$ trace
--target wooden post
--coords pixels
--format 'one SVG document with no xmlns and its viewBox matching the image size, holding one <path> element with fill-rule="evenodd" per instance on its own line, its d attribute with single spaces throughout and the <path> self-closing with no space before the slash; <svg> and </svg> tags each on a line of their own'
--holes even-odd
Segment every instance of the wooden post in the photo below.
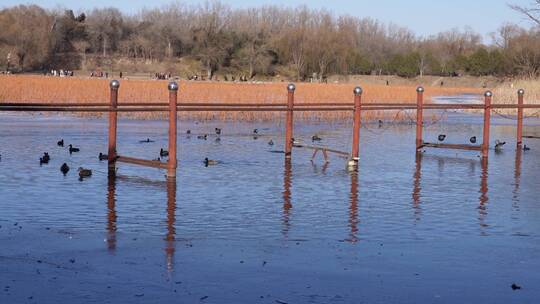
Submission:
<svg viewBox="0 0 540 304">
<path fill-rule="evenodd" d="M 361 122 L 361 102 L 362 88 L 358 86 L 354 90 L 354 112 L 353 135 L 352 158 L 355 162 L 359 162 L 359 142 Z"/>
<path fill-rule="evenodd" d="M 518 90 L 518 102 L 517 123 L 517 145 L 518 149 L 520 149 L 522 145 L 523 131 L 523 109 L 522 107 L 524 103 L 524 95 L 525 91 L 523 89 L 519 89 L 521 90 Z"/>
<path fill-rule="evenodd" d="M 417 88 L 417 109 L 416 130 L 416 149 L 418 153 L 422 148 L 424 143 L 423 140 L 423 98 L 424 88 L 420 86 L 420 87 Z"/>
<path fill-rule="evenodd" d="M 285 152 L 285 158 L 291 158 L 291 155 L 293 143 L 293 119 L 294 99 L 295 85 L 291 83 L 287 87 L 288 92 L 287 107 L 286 125 Z"/>
<path fill-rule="evenodd" d="M 171 82 L 168 84 L 169 94 L 169 139 L 168 137 L 169 145 L 169 153 L 168 164 L 167 177 L 174 178 L 176 177 L 177 161 L 177 100 L 178 84 L 175 82 Z"/>
<path fill-rule="evenodd" d="M 482 150 L 482 157 L 487 159 L 488 155 L 489 145 L 490 129 L 491 107 L 492 96 L 492 92 L 490 91 L 486 91 L 484 95 L 485 96 L 484 115 L 483 137 Z"/>
<path fill-rule="evenodd" d="M 108 157 L 108 163 L 109 171 L 114 171 L 117 155 L 117 151 L 116 147 L 117 143 L 117 115 L 118 115 L 116 111 L 109 111 L 109 134 Z M 120 84 L 118 80 L 112 80 L 110 83 L 110 110 L 116 110 L 118 105 L 118 92 Z"/>
</svg>

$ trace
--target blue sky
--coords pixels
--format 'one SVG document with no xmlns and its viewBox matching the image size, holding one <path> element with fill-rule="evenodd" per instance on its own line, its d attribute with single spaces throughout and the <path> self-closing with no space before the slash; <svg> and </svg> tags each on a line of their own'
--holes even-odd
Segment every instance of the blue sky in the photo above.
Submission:
<svg viewBox="0 0 540 304">
<path fill-rule="evenodd" d="M 469 25 L 476 31 L 485 35 L 496 30 L 500 25 L 506 22 L 512 22 L 527 27 L 532 24 L 524 18 L 507 7 L 509 3 L 523 5 L 531 4 L 532 0 L 453 0 L 449 1 L 441 0 L 378 0 L 374 1 L 364 0 L 349 1 L 341 0 L 313 0 L 309 1 L 287 0 L 260 0 L 256 1 L 236 0 L 224 0 L 220 1 L 234 7 L 251 7 L 272 4 L 293 7 L 299 5 L 305 5 L 315 8 L 325 8 L 337 14 L 347 14 L 360 17 L 371 17 L 388 23 L 391 22 L 411 29 L 419 35 L 428 35 L 454 28 L 462 28 Z M 61 6 L 73 9 L 78 11 L 95 7 L 114 6 L 128 13 L 135 13 L 142 8 L 159 7 L 172 1 L 170 0 L 98 0 L 88 1 L 54 0 L 21 1 L 11 0 L 0 0 L 0 7 L 32 3 L 49 8 Z M 180 3 L 196 4 L 202 1 L 185 0 Z"/>
</svg>

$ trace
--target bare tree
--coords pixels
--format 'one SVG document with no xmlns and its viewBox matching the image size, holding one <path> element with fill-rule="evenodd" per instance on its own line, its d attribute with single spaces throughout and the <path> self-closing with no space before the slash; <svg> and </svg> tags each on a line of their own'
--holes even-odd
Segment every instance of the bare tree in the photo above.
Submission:
<svg viewBox="0 0 540 304">
<path fill-rule="evenodd" d="M 538 25 L 540 25 L 540 0 L 536 0 L 528 7 L 513 4 L 508 6 L 514 10 L 526 16 Z"/>
</svg>

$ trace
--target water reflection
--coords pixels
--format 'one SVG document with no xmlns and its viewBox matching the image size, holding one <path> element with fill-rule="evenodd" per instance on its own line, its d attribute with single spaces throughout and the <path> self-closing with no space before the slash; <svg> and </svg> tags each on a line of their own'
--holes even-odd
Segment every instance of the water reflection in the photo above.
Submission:
<svg viewBox="0 0 540 304">
<path fill-rule="evenodd" d="M 116 201 L 116 175 L 114 171 L 109 171 L 108 178 L 107 204 L 107 228 L 107 247 L 109 251 L 114 251 L 116 248 L 116 236 L 117 224 Z"/>
<path fill-rule="evenodd" d="M 488 158 L 481 158 L 481 178 L 480 187 L 479 208 L 478 206 L 479 214 L 479 219 L 481 228 L 489 226 L 485 223 L 485 219 L 487 215 L 487 203 L 489 202 L 488 193 Z M 484 234 L 483 230 L 481 234 Z"/>
<path fill-rule="evenodd" d="M 161 181 L 153 181 L 138 177 L 117 176 L 114 171 L 109 171 L 108 178 L 107 205 L 108 209 L 107 216 L 107 223 L 106 227 L 107 233 L 107 247 L 109 251 L 114 252 L 116 248 L 117 242 L 116 236 L 117 228 L 116 195 L 116 184 L 118 180 L 140 184 L 144 184 L 147 186 L 158 186 L 162 189 L 165 184 Z M 167 179 L 166 186 L 167 195 L 166 222 L 167 231 L 165 237 L 166 268 L 168 272 L 172 272 L 174 264 L 174 255 L 176 247 L 175 239 L 176 233 L 175 225 L 176 221 L 176 179 L 173 178 Z"/>
<path fill-rule="evenodd" d="M 416 153 L 415 166 L 415 172 L 413 178 L 413 189 L 412 196 L 414 213 L 415 217 L 415 221 L 419 221 L 421 216 L 421 176 L 422 160 L 423 154 L 420 152 Z"/>
<path fill-rule="evenodd" d="M 283 208 L 282 221 L 283 225 L 282 230 L 282 234 L 287 238 L 290 227 L 290 210 L 292 207 L 291 197 L 292 175 L 292 167 L 291 160 L 286 158 L 285 160 L 284 167 L 283 194 L 282 192 L 283 198 Z"/>
<path fill-rule="evenodd" d="M 475 175 L 477 160 L 431 155 L 424 155 L 421 153 L 417 153 L 415 161 L 415 169 L 413 177 L 412 204 L 416 221 L 420 221 L 422 208 L 421 209 L 422 197 L 421 193 L 422 189 L 421 183 L 422 177 L 422 162 L 426 159 L 432 159 L 437 161 L 438 175 L 443 176 L 444 167 L 449 163 L 453 165 L 460 164 L 469 164 L 471 175 Z M 478 205 L 479 214 L 478 218 L 480 222 L 480 227 L 489 227 L 485 223 L 485 219 L 487 215 L 487 205 L 489 200 L 488 193 L 488 158 L 482 158 L 480 162 L 481 165 L 479 206 Z M 516 189 L 519 189 L 519 172 L 517 168 L 518 162 L 520 162 L 520 156 L 516 156 Z"/>
<path fill-rule="evenodd" d="M 176 247 L 175 238 L 176 232 L 175 228 L 176 216 L 176 178 L 169 178 L 167 181 L 167 228 L 165 252 L 166 252 L 166 263 L 168 272 L 172 272 L 174 264 L 174 254 Z"/>
<path fill-rule="evenodd" d="M 358 226 L 359 222 L 358 215 L 358 170 L 353 170 L 350 174 L 351 185 L 350 186 L 350 195 L 349 200 L 350 204 L 349 209 L 349 221 L 350 233 L 349 237 L 347 241 L 354 243 L 358 242 Z"/>
<path fill-rule="evenodd" d="M 513 205 L 512 206 L 514 210 L 518 210 L 519 208 L 518 204 L 519 202 L 519 192 L 521 176 L 522 151 L 519 147 L 518 149 L 516 149 L 515 161 L 514 180 L 514 188 L 512 192 L 513 193 L 512 198 Z"/>
</svg>

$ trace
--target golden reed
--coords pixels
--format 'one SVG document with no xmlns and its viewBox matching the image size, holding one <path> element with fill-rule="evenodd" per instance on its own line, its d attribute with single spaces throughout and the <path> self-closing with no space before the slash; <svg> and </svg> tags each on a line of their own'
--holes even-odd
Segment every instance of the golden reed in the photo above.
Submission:
<svg viewBox="0 0 540 304">
<path fill-rule="evenodd" d="M 56 103 L 69 102 L 82 103 L 109 102 L 109 79 L 65 78 L 23 75 L 12 75 L 10 76 L 0 76 L 0 102 L 52 102 Z M 287 97 L 286 83 L 241 83 L 180 81 L 179 102 L 218 103 L 252 103 L 285 104 Z M 295 103 L 322 103 L 326 102 L 353 103 L 353 84 L 320 84 L 298 83 L 295 95 Z M 121 80 L 119 95 L 119 103 L 126 102 L 168 102 L 167 81 L 147 80 Z M 364 92 L 362 96 L 363 103 L 385 102 L 398 103 L 413 103 L 417 100 L 415 87 L 405 86 L 362 85 Z M 180 118 L 202 120 L 216 119 L 237 121 L 264 120 L 277 120 L 282 118 L 283 113 L 269 112 L 184 112 L 179 114 Z M 352 112 L 303 112 L 295 114 L 298 119 L 335 121 L 352 118 Z M 425 87 L 425 102 L 430 102 L 432 96 L 447 96 L 468 93 L 483 93 L 478 88 L 455 88 Z M 363 119 L 368 120 L 391 118 L 402 120 L 408 119 L 408 115 L 386 112 L 371 111 L 363 113 Z M 153 113 L 124 114 L 131 117 L 147 119 L 159 118 L 167 114 Z"/>
</svg>

